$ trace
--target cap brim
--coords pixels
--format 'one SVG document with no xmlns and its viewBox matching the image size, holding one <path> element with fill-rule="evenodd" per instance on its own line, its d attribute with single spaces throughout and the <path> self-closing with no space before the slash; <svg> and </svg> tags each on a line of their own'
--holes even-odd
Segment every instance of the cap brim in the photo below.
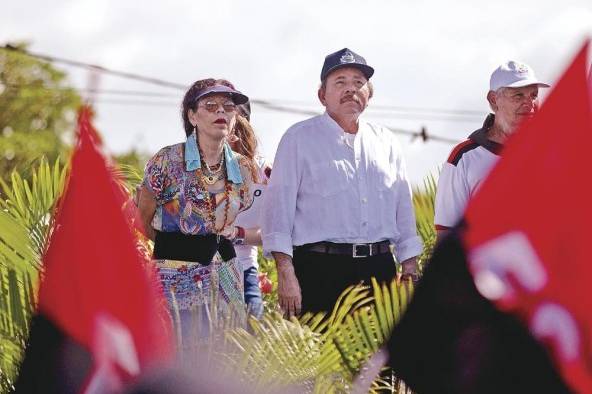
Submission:
<svg viewBox="0 0 592 394">
<path fill-rule="evenodd" d="M 215 94 L 229 94 L 233 102 L 238 105 L 244 104 L 248 102 L 249 98 L 245 95 L 238 91 L 226 86 L 222 85 L 217 85 L 206 89 L 197 96 L 196 100 L 202 99 L 201 98 Z"/>
<path fill-rule="evenodd" d="M 503 87 L 516 88 L 528 86 L 533 85 L 537 85 L 538 87 L 549 88 L 550 86 L 551 85 L 532 79 L 523 79 L 525 80 L 520 80 L 508 85 L 503 86 Z"/>
<path fill-rule="evenodd" d="M 329 74 L 338 69 L 348 67 L 356 68 L 360 70 L 365 76 L 368 80 L 371 78 L 374 73 L 374 69 L 371 67 L 367 65 L 356 63 L 342 63 L 344 64 L 339 64 L 327 70 L 325 74 L 321 79 L 322 80 L 326 79 L 329 75 Z"/>
</svg>

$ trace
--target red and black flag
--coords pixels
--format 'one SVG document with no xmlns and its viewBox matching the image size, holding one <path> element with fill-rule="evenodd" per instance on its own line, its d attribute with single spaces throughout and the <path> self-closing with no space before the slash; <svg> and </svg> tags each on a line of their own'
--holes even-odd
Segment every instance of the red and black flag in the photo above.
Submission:
<svg viewBox="0 0 592 394">
<path fill-rule="evenodd" d="M 420 393 L 536 393 L 592 392 L 592 300 L 589 283 L 592 273 L 589 225 L 592 221 L 592 207 L 587 185 L 590 169 L 587 160 L 592 144 L 592 110 L 591 89 L 587 81 L 586 57 L 589 44 L 586 44 L 558 83 L 534 118 L 522 125 L 505 146 L 503 155 L 467 208 L 463 222 L 438 246 L 405 316 L 395 329 L 388 345 L 391 365 L 399 376 Z"/>
<path fill-rule="evenodd" d="M 151 266 L 137 250 L 133 233 L 122 210 L 123 204 L 127 198 L 123 193 L 99 148 L 99 141 L 90 121 L 90 110 L 85 108 L 80 113 L 78 125 L 78 141 L 71 160 L 71 170 L 66 187 L 57 208 L 55 227 L 43 260 L 44 270 L 39 292 L 39 307 L 33 322 L 29 341 L 15 391 L 26 393 L 75 393 L 112 392 L 148 367 L 168 362 L 172 354 L 171 327 L 163 299 Z"/>
</svg>

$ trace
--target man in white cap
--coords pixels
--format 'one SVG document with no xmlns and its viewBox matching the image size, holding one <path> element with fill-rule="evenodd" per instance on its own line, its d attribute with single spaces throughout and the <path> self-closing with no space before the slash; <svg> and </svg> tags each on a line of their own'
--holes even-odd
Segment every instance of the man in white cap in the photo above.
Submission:
<svg viewBox="0 0 592 394">
<path fill-rule="evenodd" d="M 490 80 L 490 89 L 486 97 L 493 113 L 487 116 L 481 128 L 473 132 L 468 138 L 453 149 L 440 174 L 435 203 L 435 223 L 439 239 L 461 219 L 468 201 L 473 195 L 499 158 L 501 148 L 509 136 L 523 120 L 530 118 L 537 112 L 539 103 L 538 96 L 539 87 L 549 87 L 549 85 L 538 80 L 529 65 L 514 61 L 508 61 L 499 66 L 492 74 Z"/>
<path fill-rule="evenodd" d="M 278 271 L 278 291 L 280 306 L 290 316 L 302 311 L 330 311 L 341 293 L 350 285 L 363 281 L 368 284 L 371 277 L 375 277 L 380 281 L 389 281 L 395 276 L 396 270 L 391 244 L 404 273 L 413 279 L 417 274 L 416 256 L 422 251 L 421 241 L 417 234 L 410 189 L 400 148 L 392 132 L 382 127 L 367 123 L 360 118 L 373 92 L 370 79 L 374 71 L 361 56 L 349 49 L 345 48 L 327 56 L 322 67 L 318 97 L 327 111 L 323 114 L 295 124 L 282 137 L 274 161 L 274 167 L 264 201 L 262 236 L 264 249 L 274 255 Z"/>
</svg>

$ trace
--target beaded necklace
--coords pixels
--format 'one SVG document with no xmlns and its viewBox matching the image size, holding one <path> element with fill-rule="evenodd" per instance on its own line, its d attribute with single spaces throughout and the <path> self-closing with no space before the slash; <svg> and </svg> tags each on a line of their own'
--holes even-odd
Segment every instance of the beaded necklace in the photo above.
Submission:
<svg viewBox="0 0 592 394">
<path fill-rule="evenodd" d="M 204 195 L 204 200 L 206 203 L 208 211 L 208 218 L 211 223 L 214 233 L 220 233 L 226 227 L 228 219 L 228 213 L 230 205 L 229 197 L 231 190 L 231 185 L 227 178 L 225 161 L 223 157 L 219 164 L 220 167 L 218 171 L 222 174 L 224 181 L 224 195 L 220 203 L 221 204 L 226 200 L 226 205 L 224 211 L 224 220 L 220 228 L 216 228 L 216 219 L 215 215 L 216 205 L 215 196 L 212 195 L 204 183 L 211 185 L 215 183 L 209 183 L 206 179 L 207 177 L 201 169 L 205 167 L 209 169 L 206 164 L 201 149 L 198 144 L 198 148 L 200 155 L 200 159 L 202 163 L 202 168 L 196 170 L 196 173 L 199 187 L 202 191 Z M 216 181 L 220 180 L 219 177 Z"/>
<path fill-rule="evenodd" d="M 203 179 L 205 183 L 209 185 L 213 185 L 224 177 L 223 167 L 224 157 L 223 153 L 219 162 L 213 166 L 209 166 L 206 162 L 202 160 L 202 163 L 205 167 L 204 172 L 203 170 L 204 178 Z"/>
</svg>

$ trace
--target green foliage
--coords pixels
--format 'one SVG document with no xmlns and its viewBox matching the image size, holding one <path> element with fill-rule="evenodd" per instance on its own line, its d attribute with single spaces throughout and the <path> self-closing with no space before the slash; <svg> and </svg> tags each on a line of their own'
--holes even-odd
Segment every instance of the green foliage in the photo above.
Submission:
<svg viewBox="0 0 592 394">
<path fill-rule="evenodd" d="M 330 316 L 308 314 L 299 319 L 284 320 L 278 312 L 266 313 L 261 320 L 251 319 L 251 333 L 239 327 L 227 330 L 226 335 L 230 340 L 231 346 L 224 346 L 223 367 L 228 371 L 234 371 L 250 387 L 256 392 L 278 392 L 282 390 L 313 393 L 343 393 L 351 391 L 353 380 L 369 357 L 381 346 L 403 313 L 412 291 L 407 285 L 394 281 L 389 285 L 373 282 L 372 292 L 366 287 L 355 286 L 345 290 Z M 372 386 L 372 392 L 382 389 L 406 390 L 399 381 L 392 383 L 377 379 Z"/>
<path fill-rule="evenodd" d="M 127 152 L 120 154 L 114 155 L 114 160 L 120 168 L 124 169 L 126 177 L 125 179 L 131 182 L 136 182 L 138 185 L 142 180 L 144 167 L 149 158 L 147 155 L 138 151 L 135 148 Z"/>
<path fill-rule="evenodd" d="M 57 159 L 53 167 L 43 158 L 36 167 L 31 170 L 32 177 L 30 181 L 22 178 L 19 173 L 13 172 L 10 177 L 11 181 L 10 186 L 0 178 L 0 185 L 7 200 L 0 200 L 0 392 L 6 392 L 17 373 L 17 367 L 20 361 L 29 329 L 29 322 L 34 309 L 37 283 L 41 263 L 40 259 L 45 249 L 53 224 L 54 206 L 63 189 L 67 170 Z"/>
<path fill-rule="evenodd" d="M 68 145 L 67 140 L 71 138 L 74 125 L 76 112 L 81 102 L 80 96 L 66 84 L 66 74 L 56 69 L 49 63 L 38 60 L 15 51 L 0 49 L 0 158 L 0 177 L 6 181 L 14 168 L 25 178 L 29 178 L 32 164 L 43 155 L 53 162 L 59 157 L 68 157 Z M 18 48 L 25 49 L 27 44 L 16 44 Z"/>
<path fill-rule="evenodd" d="M 434 225 L 434 211 L 437 182 L 436 178 L 432 173 L 424 178 L 423 188 L 415 187 L 413 193 L 413 201 L 415 210 L 417 233 L 421 236 L 423 243 L 423 251 L 418 260 L 421 269 L 423 269 L 424 264 L 428 261 L 436 241 L 436 231 Z"/>
<path fill-rule="evenodd" d="M 271 294 L 263 294 L 264 310 L 271 313 L 279 310 L 278 304 L 277 285 L 278 281 L 277 276 L 277 272 L 274 259 L 266 259 L 263 255 L 262 248 L 258 248 L 258 261 L 259 267 L 258 269 L 259 273 L 266 273 L 268 278 L 272 282 L 273 286 Z"/>
<path fill-rule="evenodd" d="M 0 185 L 7 200 L 0 200 L 0 208 L 8 213 L 24 227 L 28 230 L 35 251 L 38 256 L 42 255 L 47 245 L 53 222 L 52 212 L 56 202 L 63 189 L 67 172 L 67 167 L 60 164 L 59 157 L 51 167 L 46 159 L 42 157 L 38 166 L 31 171 L 31 180 L 23 179 L 18 172 L 13 171 L 10 177 L 11 184 L 10 186 L 0 178 Z M 38 269 L 41 265 L 37 258 L 33 265 Z"/>
</svg>

